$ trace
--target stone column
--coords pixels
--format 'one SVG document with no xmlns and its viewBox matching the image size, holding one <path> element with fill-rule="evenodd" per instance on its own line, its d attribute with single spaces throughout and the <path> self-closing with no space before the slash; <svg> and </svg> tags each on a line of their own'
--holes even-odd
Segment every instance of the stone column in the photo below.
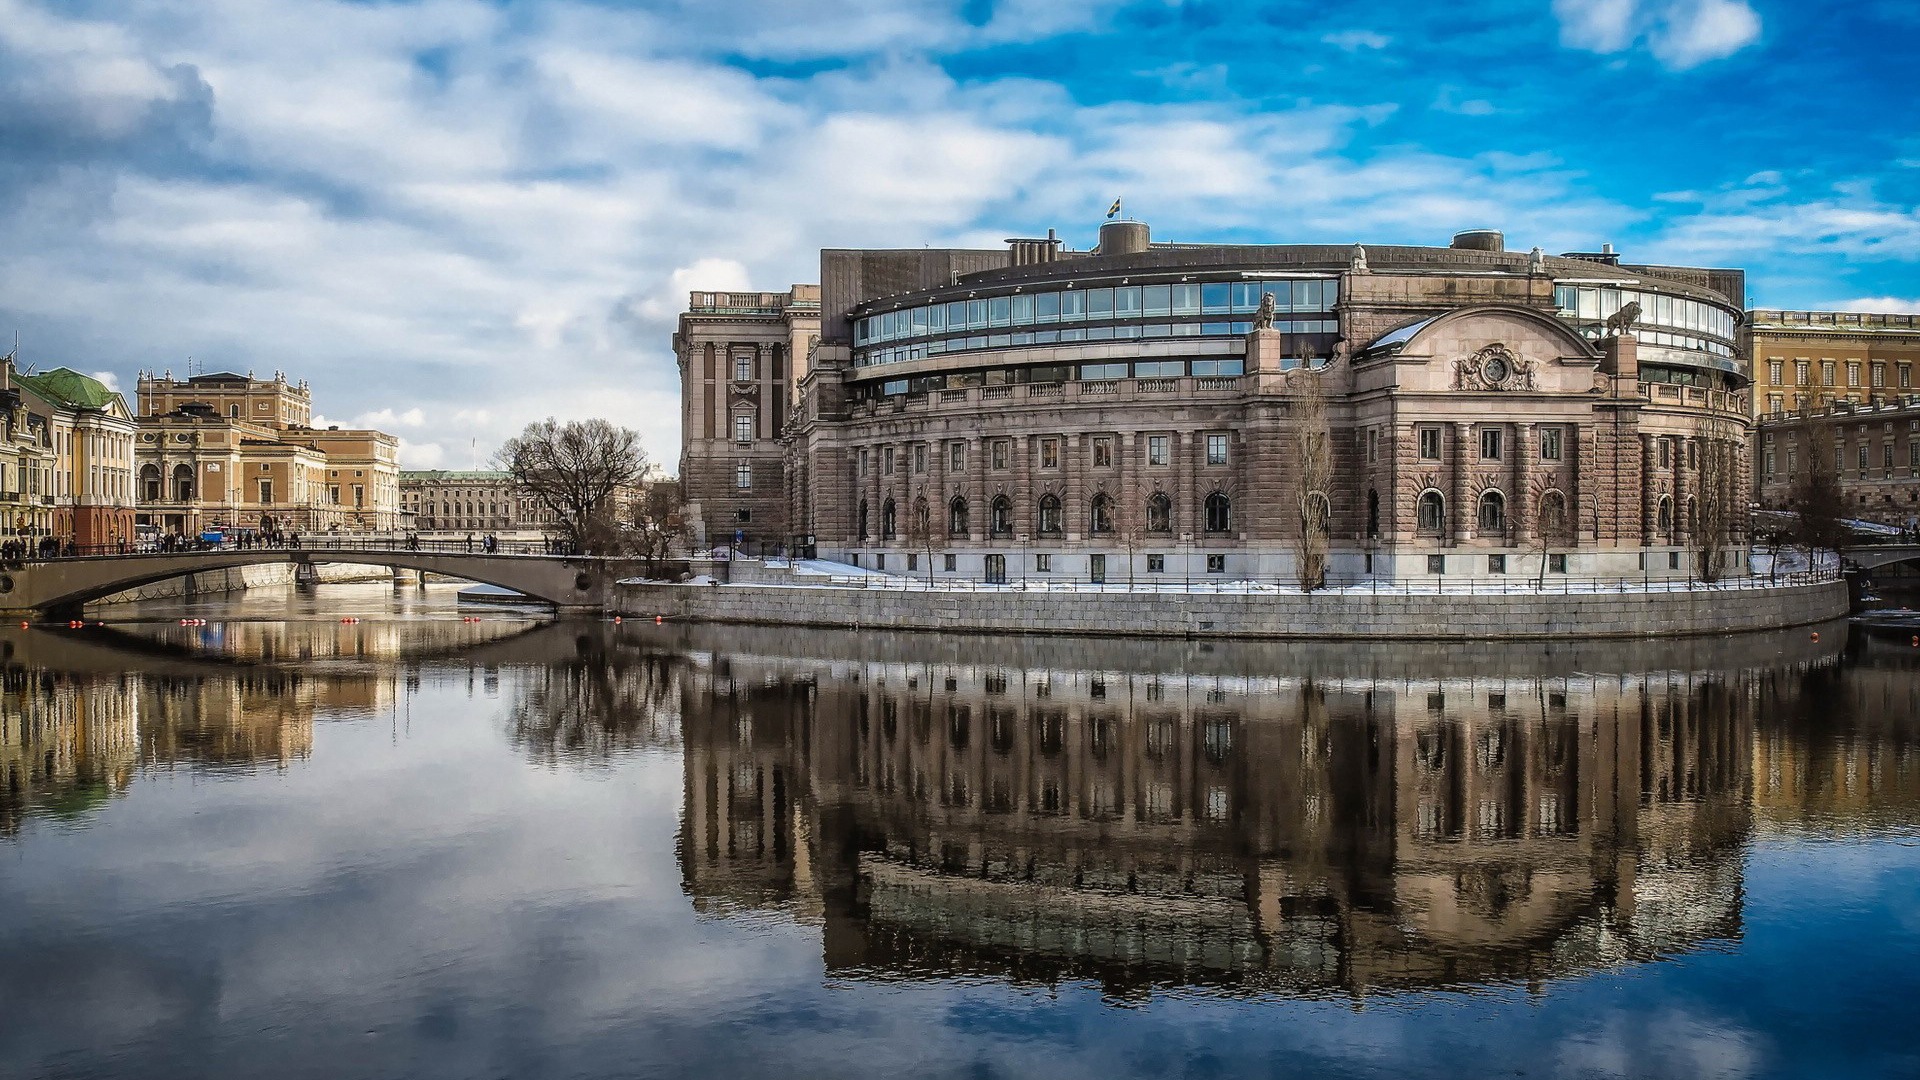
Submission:
<svg viewBox="0 0 1920 1080">
<path fill-rule="evenodd" d="M 1063 486 L 1062 501 L 1064 539 L 1070 542 L 1080 540 L 1088 535 L 1087 511 L 1090 501 L 1083 491 L 1087 468 L 1081 457 L 1085 451 L 1084 440 L 1080 432 L 1062 434 L 1060 472 Z"/>
<path fill-rule="evenodd" d="M 1685 438 L 1674 438 L 1672 442 L 1673 450 L 1672 460 L 1674 499 L 1675 546 L 1684 546 L 1691 535 L 1693 524 L 1687 511 L 1688 497 L 1690 490 L 1691 472 L 1688 467 L 1687 454 L 1691 441 Z"/>
<path fill-rule="evenodd" d="M 1468 483 L 1470 463 L 1473 459 L 1472 424 L 1455 422 L 1451 485 L 1449 496 L 1453 543 L 1457 544 L 1472 538 L 1473 517 L 1469 508 Z"/>
<path fill-rule="evenodd" d="M 1535 518 L 1531 487 L 1536 453 L 1534 442 L 1534 425 L 1530 423 L 1517 423 L 1515 427 L 1513 454 L 1513 490 L 1510 496 L 1510 546 L 1526 547 L 1534 538 L 1533 529 Z"/>
<path fill-rule="evenodd" d="M 754 381 L 759 390 L 755 402 L 757 414 L 757 434 L 760 439 L 777 438 L 778 433 L 774 426 L 774 411 L 773 400 L 775 393 L 771 379 L 771 345 L 764 343 L 756 344 Z"/>
<path fill-rule="evenodd" d="M 1659 496 L 1657 477 L 1657 449 L 1654 435 L 1641 432 L 1640 437 L 1642 455 L 1640 512 L 1642 546 L 1651 546 L 1657 538 L 1657 511 Z"/>
<path fill-rule="evenodd" d="M 1014 529 L 1016 536 L 1024 534 L 1031 542 L 1038 537 L 1036 494 L 1033 483 L 1033 461 L 1034 449 L 1032 436 L 1023 434 L 1014 437 L 1011 450 L 1015 459 L 1012 463 L 1016 480 L 1014 502 Z"/>
<path fill-rule="evenodd" d="M 1571 517 L 1572 534 L 1578 542 L 1598 546 L 1601 529 L 1594 510 L 1602 497 L 1600 487 L 1604 482 L 1599 473 L 1602 464 L 1596 425 L 1584 422 L 1573 428 L 1572 467 L 1569 471 L 1568 512 Z M 1617 531 L 1617 521 L 1611 525 Z"/>
<path fill-rule="evenodd" d="M 969 540 L 975 543 L 990 538 L 990 517 L 991 497 L 989 479 L 988 446 L 984 437 L 976 436 L 967 441 L 969 458 L 967 463 L 972 482 L 970 486 L 973 492 L 969 508 Z"/>
<path fill-rule="evenodd" d="M 949 544 L 949 530 L 948 504 L 951 497 L 945 481 L 949 450 L 947 440 L 933 439 L 928 442 L 929 461 L 927 479 L 929 520 L 928 525 L 929 543 L 932 548 L 940 548 Z"/>
</svg>

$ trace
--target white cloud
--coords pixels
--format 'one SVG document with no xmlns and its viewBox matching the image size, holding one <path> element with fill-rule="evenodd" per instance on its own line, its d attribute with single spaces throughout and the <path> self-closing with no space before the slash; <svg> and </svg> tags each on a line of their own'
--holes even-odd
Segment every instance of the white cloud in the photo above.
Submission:
<svg viewBox="0 0 1920 1080">
<path fill-rule="evenodd" d="M 120 392 L 121 388 L 118 375 L 110 371 L 98 371 L 90 373 L 90 377 L 98 381 L 109 391 Z"/>
<path fill-rule="evenodd" d="M 1920 314 L 1920 297 L 1912 298 L 1882 297 L 1857 298 L 1841 301 L 1834 305 L 1837 310 L 1853 312 L 1899 314 Z"/>
<path fill-rule="evenodd" d="M 1356 52 L 1362 50 L 1384 50 L 1391 42 L 1392 38 L 1374 31 L 1362 29 L 1352 29 L 1322 36 L 1323 42 L 1347 52 Z"/>
<path fill-rule="evenodd" d="M 1553 10 L 1561 25 L 1561 43 L 1568 47 L 1603 54 L 1621 53 L 1642 40 L 1657 60 L 1669 69 L 1682 70 L 1730 56 L 1757 40 L 1762 28 L 1761 19 L 1746 0 L 1554 0 Z"/>
</svg>

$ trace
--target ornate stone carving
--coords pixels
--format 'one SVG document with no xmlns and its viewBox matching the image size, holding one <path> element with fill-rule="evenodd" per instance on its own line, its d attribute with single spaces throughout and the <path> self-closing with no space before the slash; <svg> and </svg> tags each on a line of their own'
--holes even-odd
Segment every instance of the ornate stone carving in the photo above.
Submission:
<svg viewBox="0 0 1920 1080">
<path fill-rule="evenodd" d="M 1628 331 L 1638 319 L 1642 311 L 1641 305 L 1636 301 L 1630 301 L 1606 319 L 1605 326 L 1608 334 L 1615 335 Z"/>
<path fill-rule="evenodd" d="M 1363 245 L 1357 243 L 1352 246 L 1350 257 L 1350 272 L 1367 272 L 1369 269 L 1366 250 Z"/>
<path fill-rule="evenodd" d="M 1273 329 L 1276 315 L 1276 301 L 1273 293 L 1264 293 L 1253 321 L 1253 329 L 1256 331 Z"/>
<path fill-rule="evenodd" d="M 1534 246 L 1529 254 L 1528 275 L 1537 276 L 1546 274 L 1545 256 L 1542 247 Z"/>
<path fill-rule="evenodd" d="M 1456 360 L 1455 388 L 1465 390 L 1489 390 L 1498 391 L 1531 390 L 1535 387 L 1533 363 L 1515 354 L 1502 343 L 1493 343 L 1473 354 Z"/>
<path fill-rule="evenodd" d="M 737 402 L 748 402 L 757 404 L 760 395 L 759 384 L 735 382 L 731 385 L 732 399 Z"/>
</svg>

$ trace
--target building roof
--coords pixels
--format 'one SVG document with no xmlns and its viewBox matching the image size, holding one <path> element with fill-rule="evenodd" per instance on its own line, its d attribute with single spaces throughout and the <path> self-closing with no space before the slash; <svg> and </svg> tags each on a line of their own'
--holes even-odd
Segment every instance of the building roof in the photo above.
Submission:
<svg viewBox="0 0 1920 1080">
<path fill-rule="evenodd" d="M 68 368 L 63 367 L 40 373 L 18 375 L 19 380 L 44 397 L 68 404 L 90 409 L 103 409 L 120 399 L 120 395 L 95 379 Z"/>
<path fill-rule="evenodd" d="M 512 476 L 505 471 L 489 470 L 401 470 L 400 477 L 402 482 L 467 481 L 509 482 Z"/>
</svg>

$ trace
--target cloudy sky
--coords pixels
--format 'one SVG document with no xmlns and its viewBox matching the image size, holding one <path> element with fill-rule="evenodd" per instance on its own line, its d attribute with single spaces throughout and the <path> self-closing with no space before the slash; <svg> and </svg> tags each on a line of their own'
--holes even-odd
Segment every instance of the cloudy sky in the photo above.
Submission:
<svg viewBox="0 0 1920 1080">
<path fill-rule="evenodd" d="M 377 424 L 402 436 L 408 467 L 468 467 L 532 418 L 604 415 L 641 430 L 657 461 L 677 458 L 676 376 L 668 338 L 687 291 L 814 281 L 819 247 L 984 243 L 1052 228 L 1085 247 L 1115 194 L 1162 239 L 1440 243 L 1460 227 L 1504 227 L 1513 246 L 1562 251 L 1615 242 L 1630 258 L 1746 266 L 1758 305 L 1920 310 L 1920 106 L 1910 50 L 1920 11 L 1910 0 L 1852 0 L 1834 7 L 1781 0 L 1382 0 L 1364 5 L 1197 0 L 849 0 L 845 3 L 537 0 L 0 0 L 0 337 L 19 332 L 21 364 L 107 373 L 129 391 L 139 370 L 280 371 L 308 380 L 329 422 Z"/>
</svg>

